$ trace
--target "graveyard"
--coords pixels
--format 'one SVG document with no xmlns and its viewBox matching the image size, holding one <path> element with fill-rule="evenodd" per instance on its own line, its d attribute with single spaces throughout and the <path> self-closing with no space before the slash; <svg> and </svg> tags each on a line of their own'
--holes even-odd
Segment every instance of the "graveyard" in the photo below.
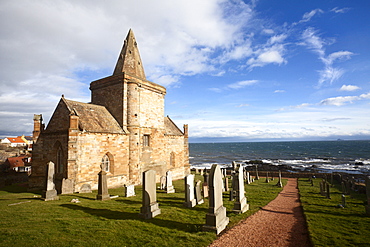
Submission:
<svg viewBox="0 0 370 247">
<path fill-rule="evenodd" d="M 218 237 L 214 232 L 201 231 L 206 222 L 206 215 L 208 211 L 209 202 L 208 198 L 204 198 L 204 203 L 191 207 L 184 207 L 185 197 L 184 179 L 173 181 L 175 193 L 167 193 L 159 188 L 161 184 L 157 183 L 157 200 L 161 213 L 153 218 L 145 219 L 140 216 L 142 204 L 142 186 L 135 186 L 135 196 L 124 197 L 124 188 L 109 189 L 109 194 L 118 197 L 102 201 L 97 199 L 98 192 L 59 195 L 59 200 L 43 201 L 41 192 L 27 192 L 27 188 L 21 185 L 14 185 L 0 189 L 1 225 L 0 246 L 121 246 L 207 246 Z M 230 221 L 226 228 L 231 227 L 243 219 L 258 211 L 262 207 L 275 198 L 282 188 L 275 186 L 271 183 L 267 184 L 262 178 L 244 187 L 250 206 L 248 211 L 237 215 L 233 210 L 235 201 L 229 201 L 229 191 L 223 192 L 223 205 L 226 209 L 226 214 Z M 195 181 L 203 181 L 204 177 L 194 173 Z M 231 178 L 228 184 L 231 188 Z M 283 184 L 287 182 L 283 179 Z"/>
<path fill-rule="evenodd" d="M 155 190 L 144 188 L 153 174 L 147 173 L 143 186 L 135 186 L 133 191 L 127 192 L 123 187 L 106 191 L 104 186 L 98 191 L 94 190 L 90 193 L 80 193 L 59 195 L 54 200 L 46 200 L 46 192 L 27 192 L 27 184 L 19 184 L 0 188 L 1 225 L 0 246 L 148 246 L 207 246 L 215 240 L 222 229 L 216 231 L 210 226 L 215 218 L 219 218 L 218 213 L 222 211 L 225 215 L 223 222 L 228 230 L 266 205 L 275 198 L 282 189 L 275 173 L 274 181 L 271 173 L 259 172 L 259 179 L 252 181 L 244 180 L 242 185 L 235 182 L 243 179 L 239 172 L 234 176 L 227 176 L 227 186 L 221 186 L 219 181 L 209 181 L 209 194 L 214 190 L 219 191 L 223 187 L 222 198 L 203 197 L 197 193 L 191 194 L 208 177 L 193 173 L 185 178 L 176 181 L 157 183 Z M 366 195 L 353 191 L 348 192 L 343 207 L 342 186 L 337 180 L 325 185 L 331 187 L 329 192 L 320 191 L 322 179 L 299 178 L 298 183 L 302 204 L 313 246 L 366 246 L 370 241 L 370 217 L 365 214 Z M 286 186 L 286 179 L 281 179 L 281 186 Z M 236 194 L 229 191 L 232 187 L 237 188 Z M 143 197 L 149 196 L 151 199 L 144 203 Z M 245 198 L 239 190 L 245 190 Z M 211 204 L 215 207 L 213 211 L 209 208 Z M 156 195 L 146 195 L 154 192 Z M 222 210 L 219 209 L 221 203 Z"/>
</svg>

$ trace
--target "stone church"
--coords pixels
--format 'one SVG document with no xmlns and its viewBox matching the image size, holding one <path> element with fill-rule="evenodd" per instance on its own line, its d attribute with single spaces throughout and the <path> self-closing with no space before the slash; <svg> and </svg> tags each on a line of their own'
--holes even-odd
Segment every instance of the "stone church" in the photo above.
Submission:
<svg viewBox="0 0 370 247">
<path fill-rule="evenodd" d="M 82 186 L 89 186 L 93 189 L 97 189 L 98 175 L 102 167 L 106 167 L 108 188 L 120 187 L 126 184 L 141 184 L 141 172 L 151 169 L 156 171 L 158 182 L 160 177 L 165 175 L 166 171 L 171 169 L 174 179 L 179 179 L 190 173 L 188 144 L 188 128 L 186 124 L 181 131 L 169 117 L 164 117 L 164 100 L 166 92 L 165 88 L 146 79 L 136 40 L 131 29 L 125 40 L 112 76 L 91 82 L 90 86 L 91 94 L 91 103 L 83 103 L 71 100 L 62 96 L 46 128 L 43 123 L 42 115 L 34 115 L 32 174 L 30 178 L 30 189 L 42 188 L 45 181 L 46 165 L 50 160 L 54 163 L 56 168 L 55 181 L 58 192 L 61 193 L 62 183 L 67 182 L 73 186 L 73 192 L 80 192 Z"/>
</svg>

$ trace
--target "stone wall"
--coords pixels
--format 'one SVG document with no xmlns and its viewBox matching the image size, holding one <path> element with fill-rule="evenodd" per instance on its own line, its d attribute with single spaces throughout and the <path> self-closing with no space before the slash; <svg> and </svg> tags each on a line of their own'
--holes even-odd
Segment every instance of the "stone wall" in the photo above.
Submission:
<svg viewBox="0 0 370 247">
<path fill-rule="evenodd" d="M 123 134 L 89 133 L 83 133 L 79 135 L 77 142 L 77 158 L 76 162 L 77 166 L 75 181 L 75 185 L 76 191 L 79 191 L 81 185 L 86 183 L 90 184 L 92 189 L 97 189 L 98 175 L 101 169 L 101 160 L 106 153 L 110 158 L 110 164 L 109 171 L 107 174 L 108 187 L 111 188 L 119 187 L 128 182 L 129 172 L 129 156 L 128 143 L 129 139 L 128 135 Z"/>
</svg>

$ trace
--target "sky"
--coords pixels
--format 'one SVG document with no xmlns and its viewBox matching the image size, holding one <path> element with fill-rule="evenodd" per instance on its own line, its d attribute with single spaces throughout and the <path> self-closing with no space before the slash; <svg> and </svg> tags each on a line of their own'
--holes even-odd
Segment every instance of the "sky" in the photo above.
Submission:
<svg viewBox="0 0 370 247">
<path fill-rule="evenodd" d="M 108 1 L 86 0 L 75 1 L 71 0 L 33 0 L 0 0 L 0 137 L 32 134 L 33 127 L 33 114 L 42 114 L 47 124 L 62 94 L 68 99 L 84 102 L 90 102 L 89 83 L 112 74 L 124 40 L 130 28 L 134 31 L 140 52 L 147 79 L 167 88 L 165 112 L 181 129 L 183 124 L 189 124 L 189 141 L 195 142 L 335 140 L 370 139 L 370 1 L 318 0 L 305 1 L 287 0 L 256 0 L 252 1 L 226 0 L 156 0 L 112 0 Z"/>
</svg>

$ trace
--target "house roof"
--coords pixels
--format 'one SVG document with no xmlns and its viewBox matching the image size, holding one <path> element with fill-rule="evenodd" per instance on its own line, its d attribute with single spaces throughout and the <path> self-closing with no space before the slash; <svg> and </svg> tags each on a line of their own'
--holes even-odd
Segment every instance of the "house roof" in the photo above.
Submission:
<svg viewBox="0 0 370 247">
<path fill-rule="evenodd" d="M 164 118 L 164 122 L 166 134 L 167 135 L 183 136 L 184 134 L 176 125 L 169 117 L 170 116 L 168 116 Z"/>
<path fill-rule="evenodd" d="M 104 106 L 96 105 L 87 103 L 83 103 L 65 99 L 63 96 L 62 99 L 65 103 L 71 113 L 79 117 L 79 128 L 84 131 L 88 132 L 107 133 L 119 133 L 121 134 L 126 133 L 114 118 Z"/>
<path fill-rule="evenodd" d="M 7 139 L 12 143 L 25 143 L 23 139 L 20 137 L 9 137 L 5 138 Z"/>
<path fill-rule="evenodd" d="M 18 157 L 11 157 L 7 158 L 7 163 L 9 164 L 10 168 L 22 166 L 24 166 L 24 158 L 25 160 L 26 156 L 20 156 Z"/>
</svg>

